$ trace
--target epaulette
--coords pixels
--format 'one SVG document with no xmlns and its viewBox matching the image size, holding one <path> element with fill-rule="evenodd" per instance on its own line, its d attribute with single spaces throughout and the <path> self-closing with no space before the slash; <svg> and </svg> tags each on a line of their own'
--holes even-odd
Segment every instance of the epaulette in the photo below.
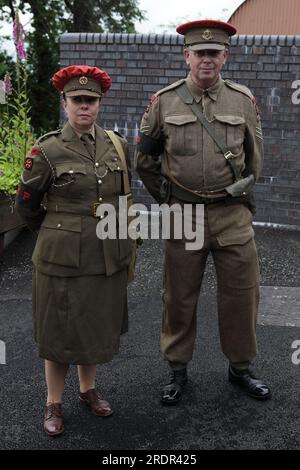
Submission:
<svg viewBox="0 0 300 470">
<path fill-rule="evenodd" d="M 49 137 L 52 137 L 50 136 L 61 134 L 62 130 L 62 129 L 58 128 L 60 129 L 57 129 L 53 131 L 47 133 L 43 135 L 39 138 L 38 137 L 37 143 L 39 143 L 43 141 Z"/>
<path fill-rule="evenodd" d="M 244 94 L 250 98 L 252 101 L 253 95 L 249 89 L 245 86 L 237 83 L 230 80 L 225 80 L 225 84 L 229 87 L 235 90 Z"/>
<path fill-rule="evenodd" d="M 174 89 L 178 87 L 187 80 L 185 79 L 181 79 L 155 93 L 155 96 L 158 96 L 166 92 Z"/>
</svg>

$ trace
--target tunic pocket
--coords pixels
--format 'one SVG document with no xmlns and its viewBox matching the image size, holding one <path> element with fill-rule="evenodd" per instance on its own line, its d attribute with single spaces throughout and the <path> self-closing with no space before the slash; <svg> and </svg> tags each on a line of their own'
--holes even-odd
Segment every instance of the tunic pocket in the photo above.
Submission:
<svg viewBox="0 0 300 470">
<path fill-rule="evenodd" d="M 84 163 L 71 161 L 69 162 L 65 162 L 57 163 L 55 167 L 55 171 L 56 177 L 54 186 L 56 191 L 63 196 L 81 197 L 83 193 L 84 189 L 85 181 L 85 177 L 87 173 L 86 167 Z"/>
<path fill-rule="evenodd" d="M 214 115 L 215 120 L 214 123 L 215 127 L 216 135 L 222 143 L 226 145 L 228 149 L 234 154 L 240 154 L 243 149 L 243 145 L 245 136 L 245 130 L 246 124 L 245 120 L 242 116 L 228 115 Z M 215 142 L 215 151 L 220 153 L 221 151 L 218 145 Z"/>
<path fill-rule="evenodd" d="M 34 258 L 58 265 L 78 268 L 80 264 L 80 246 L 82 225 L 81 222 L 81 216 L 63 213 L 59 214 L 53 213 L 48 213 L 45 218 L 44 222 L 42 223 L 38 238 L 34 252 Z"/>
<path fill-rule="evenodd" d="M 105 160 L 105 164 L 107 168 L 107 173 L 106 180 L 107 178 L 105 189 L 105 194 L 114 195 L 118 195 L 122 193 L 123 174 L 124 168 L 123 162 L 118 159 L 113 159 L 109 160 Z"/>
<path fill-rule="evenodd" d="M 197 154 L 197 145 L 198 141 L 197 137 L 197 117 L 194 115 L 169 115 L 165 117 L 165 122 L 167 125 L 168 150 L 171 155 L 186 156 L 191 156 Z"/>
</svg>

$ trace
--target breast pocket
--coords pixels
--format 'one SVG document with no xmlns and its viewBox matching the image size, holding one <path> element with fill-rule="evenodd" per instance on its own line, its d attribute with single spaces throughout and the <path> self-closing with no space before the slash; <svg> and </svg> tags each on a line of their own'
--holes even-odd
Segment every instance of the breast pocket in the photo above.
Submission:
<svg viewBox="0 0 300 470">
<path fill-rule="evenodd" d="M 103 188 L 104 194 L 111 195 L 118 195 L 122 193 L 123 185 L 123 173 L 125 169 L 122 161 L 118 159 L 115 158 L 105 161 L 106 171 L 107 169 L 107 174 L 104 180 L 105 184 Z"/>
<path fill-rule="evenodd" d="M 84 178 L 87 173 L 86 167 L 84 163 L 78 162 L 65 162 L 57 163 L 55 167 L 56 180 L 54 186 L 59 193 L 65 194 L 69 196 L 76 197 L 81 197 L 83 192 L 84 184 L 85 179 Z"/>
<path fill-rule="evenodd" d="M 214 123 L 216 135 L 227 148 L 229 150 L 234 154 L 240 154 L 243 150 L 243 145 L 244 141 L 246 124 L 245 120 L 242 116 L 230 115 L 214 115 L 215 120 Z M 215 142 L 215 152 L 221 152 L 219 147 Z"/>
<path fill-rule="evenodd" d="M 165 117 L 165 121 L 167 129 L 167 144 L 169 153 L 175 156 L 191 156 L 197 153 L 198 144 L 197 119 L 196 115 L 169 115 Z"/>
</svg>

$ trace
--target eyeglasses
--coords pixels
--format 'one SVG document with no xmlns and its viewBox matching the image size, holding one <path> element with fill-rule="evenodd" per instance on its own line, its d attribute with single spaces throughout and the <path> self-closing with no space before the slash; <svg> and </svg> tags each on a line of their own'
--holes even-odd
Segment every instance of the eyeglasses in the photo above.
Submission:
<svg viewBox="0 0 300 470">
<path fill-rule="evenodd" d="M 212 50 L 208 49 L 203 50 L 193 51 L 189 49 L 190 52 L 194 54 L 193 55 L 199 58 L 201 58 L 207 56 L 213 58 L 217 58 L 221 56 L 224 52 L 224 50 L 220 51 L 216 50 Z"/>
</svg>

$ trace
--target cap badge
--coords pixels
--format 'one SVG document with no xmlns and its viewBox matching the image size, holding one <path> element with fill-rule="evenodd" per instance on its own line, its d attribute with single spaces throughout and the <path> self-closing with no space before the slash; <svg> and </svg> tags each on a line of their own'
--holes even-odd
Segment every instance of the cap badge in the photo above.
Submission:
<svg viewBox="0 0 300 470">
<path fill-rule="evenodd" d="M 205 40 L 212 40 L 213 38 L 212 32 L 208 29 L 204 31 L 202 35 L 202 38 Z"/>
<path fill-rule="evenodd" d="M 86 85 L 88 82 L 88 78 L 84 76 L 83 76 L 79 78 L 79 81 L 80 85 Z"/>
</svg>

